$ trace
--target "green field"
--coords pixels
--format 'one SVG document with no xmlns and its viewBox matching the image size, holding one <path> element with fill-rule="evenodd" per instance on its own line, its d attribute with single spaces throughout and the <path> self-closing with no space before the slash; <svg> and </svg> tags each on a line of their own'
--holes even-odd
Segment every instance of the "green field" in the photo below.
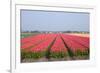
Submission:
<svg viewBox="0 0 100 73">
<path fill-rule="evenodd" d="M 36 35 L 40 33 L 35 33 L 27 32 L 23 32 L 25 33 L 21 33 L 21 38 L 23 38 Z"/>
</svg>

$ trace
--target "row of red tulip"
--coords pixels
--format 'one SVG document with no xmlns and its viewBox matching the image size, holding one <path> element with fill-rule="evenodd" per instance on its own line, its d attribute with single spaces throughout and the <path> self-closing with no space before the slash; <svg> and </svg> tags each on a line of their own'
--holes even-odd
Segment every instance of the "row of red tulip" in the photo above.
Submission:
<svg viewBox="0 0 100 73">
<path fill-rule="evenodd" d="M 58 34 L 57 37 L 53 45 L 50 50 L 50 57 L 57 58 L 62 58 L 68 55 L 68 51 L 63 42 L 60 36 Z"/>
<path fill-rule="evenodd" d="M 32 52 L 43 52 L 47 51 L 48 48 L 53 41 L 56 36 L 55 34 L 54 36 L 50 36 L 52 37 L 48 39 L 34 47 L 29 50 Z"/>
<path fill-rule="evenodd" d="M 31 41 L 34 41 L 32 42 L 37 41 L 34 39 L 40 40 L 41 39 L 42 40 L 45 35 L 43 34 L 38 34 L 34 36 L 24 37 L 26 38 L 21 38 L 21 45 L 23 45 Z"/>
<path fill-rule="evenodd" d="M 67 34 L 66 38 L 70 39 L 77 42 L 78 43 L 79 43 L 84 46 L 88 48 L 89 48 L 89 43 L 90 45 L 89 41 L 90 43 L 89 38 L 90 37 L 82 37 L 78 36 L 70 35 Z"/>
<path fill-rule="evenodd" d="M 21 49 L 27 49 L 35 46 L 39 44 L 40 43 L 41 43 L 46 40 L 54 36 L 52 35 L 54 34 L 41 34 L 31 37 L 24 38 L 20 41 L 22 41 L 21 45 Z M 26 44 L 26 42 L 27 42 L 27 43 Z"/>
<path fill-rule="evenodd" d="M 50 51 L 53 52 L 67 52 L 67 49 L 64 44 L 60 36 L 57 36 L 57 37 L 53 45 L 54 46 L 52 46 Z"/>
<path fill-rule="evenodd" d="M 66 44 L 70 49 L 73 53 L 76 53 L 77 50 L 84 51 L 88 49 L 90 49 L 80 44 L 81 43 L 82 41 L 83 40 L 80 41 L 78 37 L 77 40 L 79 41 L 80 43 L 75 42 L 77 41 L 73 41 L 76 40 L 76 38 L 71 38 L 67 35 L 63 34 L 61 34 L 61 36 Z M 89 46 L 88 45 L 88 47 L 89 47 Z"/>
<path fill-rule="evenodd" d="M 22 38 L 21 43 L 21 49 L 25 49 L 35 45 L 36 44 L 43 40 L 44 36 L 43 34 L 39 34 L 41 35 L 32 36 L 34 37 L 30 36 L 32 37 Z"/>
</svg>

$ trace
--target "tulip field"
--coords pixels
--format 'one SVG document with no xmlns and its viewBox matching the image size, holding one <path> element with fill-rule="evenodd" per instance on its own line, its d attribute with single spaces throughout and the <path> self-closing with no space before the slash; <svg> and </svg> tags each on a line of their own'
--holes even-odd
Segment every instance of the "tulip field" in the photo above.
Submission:
<svg viewBox="0 0 100 73">
<path fill-rule="evenodd" d="M 89 43 L 90 45 L 89 38 L 90 37 L 84 37 L 80 36 L 72 35 L 65 33 L 39 33 L 41 34 L 37 34 L 33 36 L 29 36 L 27 37 L 21 38 L 21 62 L 36 62 L 40 61 L 38 62 L 47 61 L 60 61 L 75 60 L 84 60 L 89 59 L 89 54 L 90 48 Z"/>
</svg>

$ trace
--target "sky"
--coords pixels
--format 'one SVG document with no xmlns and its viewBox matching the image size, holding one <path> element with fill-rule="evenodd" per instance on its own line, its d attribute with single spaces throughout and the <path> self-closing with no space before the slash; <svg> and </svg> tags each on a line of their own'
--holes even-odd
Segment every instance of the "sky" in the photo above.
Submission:
<svg viewBox="0 0 100 73">
<path fill-rule="evenodd" d="M 42 11 L 36 10 L 38 11 L 32 10 L 21 10 L 21 31 L 84 31 L 89 32 L 89 13 L 72 12 L 62 12 L 58 11 L 60 12 L 48 11 Z"/>
</svg>

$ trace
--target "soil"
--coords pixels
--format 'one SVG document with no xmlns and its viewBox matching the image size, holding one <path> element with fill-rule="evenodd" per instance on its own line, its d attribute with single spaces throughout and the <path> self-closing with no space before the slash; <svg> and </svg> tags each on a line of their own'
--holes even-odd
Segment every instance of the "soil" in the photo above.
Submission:
<svg viewBox="0 0 100 73">
<path fill-rule="evenodd" d="M 80 60 L 88 60 L 90 58 L 88 56 L 80 57 L 81 56 L 76 57 L 74 56 L 73 58 L 69 57 L 59 58 L 52 58 L 48 59 L 44 57 L 43 58 L 35 59 L 24 59 L 23 58 L 22 63 L 26 63 L 37 62 L 44 62 L 57 61 L 67 61 Z"/>
</svg>

